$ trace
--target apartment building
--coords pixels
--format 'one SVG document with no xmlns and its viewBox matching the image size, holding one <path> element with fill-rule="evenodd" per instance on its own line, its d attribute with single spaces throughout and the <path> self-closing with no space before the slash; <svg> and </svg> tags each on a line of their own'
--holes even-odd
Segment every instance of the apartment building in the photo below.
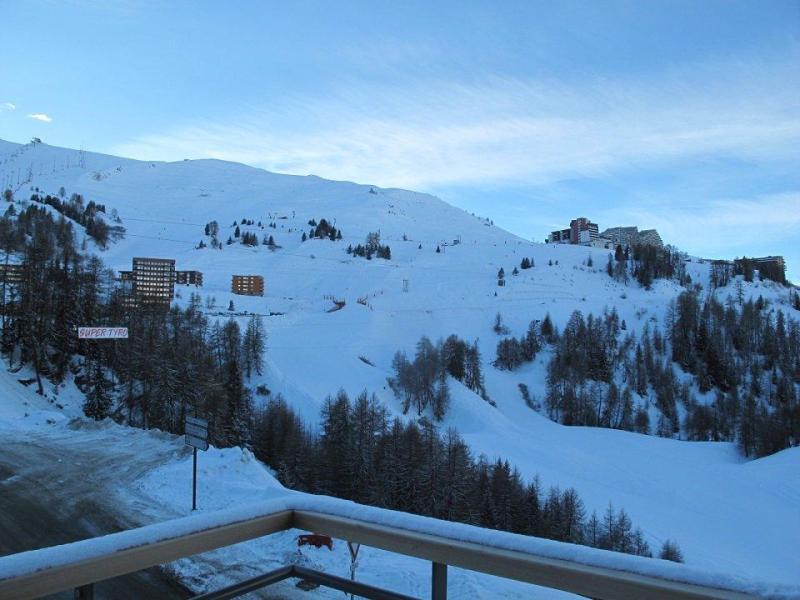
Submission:
<svg viewBox="0 0 800 600">
<path fill-rule="evenodd" d="M 637 226 L 619 226 L 606 229 L 599 236 L 610 240 L 616 245 L 627 246 L 631 247 L 638 244 L 643 245 L 648 245 L 660 247 L 664 245 L 662 239 L 656 229 L 639 230 Z"/>
<path fill-rule="evenodd" d="M 258 275 L 233 275 L 231 290 L 234 294 L 254 296 L 264 296 L 264 280 L 262 276 Z"/>
<path fill-rule="evenodd" d="M 169 259 L 142 257 L 134 257 L 132 272 L 121 272 L 121 278 L 123 282 L 131 282 L 131 295 L 135 305 L 164 305 L 169 306 L 174 298 L 175 270 L 175 259 Z"/>
<path fill-rule="evenodd" d="M 558 243 L 590 246 L 595 243 L 599 235 L 598 225 L 591 222 L 588 218 L 580 217 L 571 221 L 570 228 L 552 231 L 547 238 L 547 243 Z"/>
<path fill-rule="evenodd" d="M 176 284 L 203 286 L 203 273 L 195 270 L 178 270 L 175 272 L 176 280 L 175 279 Z"/>
</svg>

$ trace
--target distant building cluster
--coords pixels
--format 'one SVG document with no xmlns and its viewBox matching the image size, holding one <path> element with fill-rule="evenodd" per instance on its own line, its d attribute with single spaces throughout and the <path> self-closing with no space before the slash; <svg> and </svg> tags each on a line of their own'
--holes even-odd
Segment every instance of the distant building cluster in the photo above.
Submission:
<svg viewBox="0 0 800 600">
<path fill-rule="evenodd" d="M 128 271 L 121 271 L 120 276 L 128 305 L 133 306 L 158 305 L 169 306 L 175 297 L 174 285 L 178 284 L 203 286 L 203 273 L 196 270 L 175 270 L 175 259 L 144 257 L 134 257 L 132 263 L 132 269 Z M 263 296 L 265 288 L 263 275 L 232 275 L 231 291 L 236 295 Z M 21 276 L 13 265 L 0 265 L 0 274 L 3 280 L 11 281 Z"/>
<path fill-rule="evenodd" d="M 128 305 L 135 306 L 158 305 L 169 306 L 175 297 L 174 285 L 178 284 L 203 286 L 203 273 L 196 270 L 175 270 L 175 259 L 144 257 L 134 257 L 132 264 L 132 269 L 128 271 L 121 271 L 120 276 Z M 232 275 L 231 291 L 236 295 L 263 296 L 265 288 L 263 275 Z M 0 277 L 4 280 L 11 281 L 21 276 L 13 265 L 0 265 Z"/>
<path fill-rule="evenodd" d="M 570 221 L 570 228 L 552 231 L 547 238 L 547 243 L 556 243 L 611 248 L 618 245 L 625 246 L 644 245 L 663 246 L 663 242 L 656 229 L 640 230 L 636 226 L 624 227 L 619 226 L 606 229 L 601 234 L 597 224 L 584 217 L 580 217 Z"/>
</svg>

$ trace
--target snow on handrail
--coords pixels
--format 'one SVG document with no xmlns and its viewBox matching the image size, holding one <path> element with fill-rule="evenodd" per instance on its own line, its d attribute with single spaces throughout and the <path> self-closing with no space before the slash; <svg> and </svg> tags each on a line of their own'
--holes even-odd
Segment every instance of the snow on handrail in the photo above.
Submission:
<svg viewBox="0 0 800 600">
<path fill-rule="evenodd" d="M 260 503 L 176 519 L 78 542 L 0 557 L 0 599 L 40 596 L 132 572 L 188 556 L 293 528 L 311 529 L 395 552 L 578 593 L 587 593 L 586 585 L 591 584 L 593 598 L 635 598 L 646 592 L 652 598 L 750 598 L 800 599 L 800 587 L 749 580 L 730 574 L 713 573 L 666 561 L 639 557 L 366 506 L 335 498 L 288 492 Z"/>
</svg>

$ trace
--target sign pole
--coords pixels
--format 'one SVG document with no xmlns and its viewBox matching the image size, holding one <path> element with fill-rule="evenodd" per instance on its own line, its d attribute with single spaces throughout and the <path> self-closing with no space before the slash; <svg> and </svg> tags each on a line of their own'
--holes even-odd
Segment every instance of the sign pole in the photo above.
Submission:
<svg viewBox="0 0 800 600">
<path fill-rule="evenodd" d="M 196 446 L 193 450 L 193 480 L 192 503 L 192 511 L 196 511 L 196 504 L 197 470 L 197 449 Z"/>
<path fill-rule="evenodd" d="M 192 511 L 197 510 L 196 500 L 197 492 L 197 465 L 198 449 L 204 451 L 208 450 L 208 421 L 200 418 L 186 415 L 184 420 L 185 442 L 186 445 L 193 447 L 193 471 L 192 494 Z"/>
<path fill-rule="evenodd" d="M 361 544 L 348 541 L 347 544 L 348 548 L 351 558 L 351 566 L 350 571 L 351 577 L 351 581 L 355 582 L 355 578 L 357 563 L 357 558 L 360 548 Z M 350 600 L 354 600 L 354 594 L 350 593 Z"/>
</svg>

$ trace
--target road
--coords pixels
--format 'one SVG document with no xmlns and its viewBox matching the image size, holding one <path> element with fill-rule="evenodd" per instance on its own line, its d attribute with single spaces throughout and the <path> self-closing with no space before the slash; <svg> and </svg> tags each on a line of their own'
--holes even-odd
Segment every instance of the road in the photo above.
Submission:
<svg viewBox="0 0 800 600">
<path fill-rule="evenodd" d="M 120 507 L 130 503 L 121 503 L 114 490 L 170 456 L 161 449 L 145 460 L 136 454 L 134 444 L 127 448 L 122 444 L 111 452 L 99 452 L 91 436 L 84 440 L 81 435 L 65 430 L 55 436 L 51 433 L 3 431 L 0 452 L 0 555 L 8 554 L 75 541 L 121 530 L 141 524 L 137 514 L 120 515 Z M 96 597 L 121 600 L 149 598 L 180 599 L 190 597 L 190 592 L 159 569 L 150 570 L 100 583 L 95 588 Z M 68 591 L 52 598 L 73 598 Z"/>
</svg>

